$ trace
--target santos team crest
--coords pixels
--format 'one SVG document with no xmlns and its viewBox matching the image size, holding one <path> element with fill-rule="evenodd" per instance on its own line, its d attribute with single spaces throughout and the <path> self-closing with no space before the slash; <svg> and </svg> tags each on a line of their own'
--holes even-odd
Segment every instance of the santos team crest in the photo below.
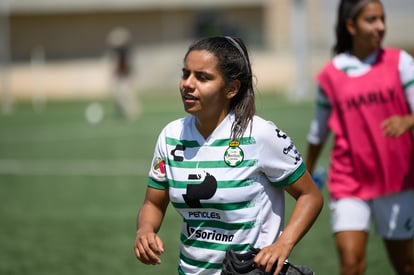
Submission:
<svg viewBox="0 0 414 275">
<path fill-rule="evenodd" d="M 226 164 L 232 167 L 235 167 L 241 164 L 244 158 L 244 153 L 240 147 L 239 148 L 240 143 L 241 142 L 237 141 L 234 140 L 229 143 L 229 147 L 226 150 L 224 154 L 224 160 Z"/>
</svg>

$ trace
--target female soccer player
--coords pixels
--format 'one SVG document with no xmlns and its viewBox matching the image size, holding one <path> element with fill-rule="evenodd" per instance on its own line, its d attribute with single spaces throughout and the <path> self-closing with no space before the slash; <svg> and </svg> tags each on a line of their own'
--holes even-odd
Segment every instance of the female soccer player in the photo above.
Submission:
<svg viewBox="0 0 414 275">
<path fill-rule="evenodd" d="M 231 248 L 237 251 L 247 251 L 251 247 L 262 248 L 254 260 L 257 267 L 268 272 L 277 260 L 277 268 L 274 274 L 278 274 L 293 248 L 312 225 L 322 208 L 323 199 L 321 194 L 307 171 L 300 155 L 290 138 L 274 124 L 255 115 L 255 97 L 252 79 L 252 71 L 247 50 L 242 40 L 229 37 L 213 37 L 200 40 L 190 46 L 185 56 L 180 85 L 180 93 L 187 116 L 171 122 L 161 131 L 156 146 L 146 196 L 138 215 L 136 240 L 134 246 L 136 257 L 145 264 L 160 264 L 160 256 L 164 251 L 163 243 L 158 234 L 167 206 L 171 202 L 181 216 L 183 221 L 180 239 L 180 257 L 178 271 L 181 275 L 196 274 L 219 275 L 226 249 Z M 284 191 L 297 200 L 288 224 L 284 228 Z"/>
<path fill-rule="evenodd" d="M 322 69 L 317 78 L 319 88 L 316 115 L 311 125 L 308 137 L 309 147 L 306 159 L 307 168 L 312 171 L 328 134 L 331 130 L 334 135 L 334 143 L 331 155 L 331 165 L 328 177 L 332 226 L 340 258 L 341 274 L 364 274 L 366 267 L 366 248 L 371 217 L 374 219 L 377 231 L 383 239 L 392 265 L 398 274 L 414 274 L 414 249 L 413 245 L 414 225 L 414 147 L 412 129 L 414 125 L 414 62 L 412 57 L 403 50 L 391 48 L 381 48 L 386 29 L 384 8 L 380 0 L 342 0 L 339 5 L 336 32 L 335 57 Z"/>
</svg>

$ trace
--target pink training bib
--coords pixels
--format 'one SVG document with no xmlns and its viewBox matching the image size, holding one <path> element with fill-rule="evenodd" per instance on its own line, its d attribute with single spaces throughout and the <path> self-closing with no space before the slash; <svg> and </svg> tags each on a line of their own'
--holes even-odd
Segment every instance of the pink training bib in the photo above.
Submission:
<svg viewBox="0 0 414 275">
<path fill-rule="evenodd" d="M 332 103 L 332 111 L 328 123 L 335 136 L 331 157 L 331 166 L 328 178 L 328 184 L 332 198 L 353 197 L 368 199 L 408 189 L 414 187 L 414 162 L 413 137 L 410 130 L 398 138 L 385 137 L 381 125 L 383 120 L 394 115 L 408 115 L 409 111 L 400 79 L 398 67 L 400 51 L 396 49 L 384 49 L 379 54 L 376 62 L 368 72 L 360 76 L 350 77 L 346 73 L 335 68 L 331 61 L 316 78 Z"/>
</svg>

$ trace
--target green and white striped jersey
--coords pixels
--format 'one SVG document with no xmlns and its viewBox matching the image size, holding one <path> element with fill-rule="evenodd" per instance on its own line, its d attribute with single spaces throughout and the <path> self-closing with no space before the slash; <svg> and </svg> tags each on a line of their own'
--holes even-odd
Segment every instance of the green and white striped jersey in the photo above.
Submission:
<svg viewBox="0 0 414 275">
<path fill-rule="evenodd" d="M 222 261 L 226 250 L 229 247 L 239 251 L 246 250 L 251 246 L 260 248 L 273 243 L 282 231 L 284 224 L 284 192 L 281 187 L 294 183 L 306 170 L 299 153 L 289 137 L 272 123 L 257 116 L 253 119 L 252 128 L 248 127 L 243 137 L 238 141 L 231 140 L 231 126 L 235 116 L 231 112 L 207 139 L 203 138 L 195 127 L 195 118 L 191 115 L 171 122 L 162 131 L 158 139 L 149 176 L 149 188 L 168 189 L 171 203 L 183 218 L 180 249 L 179 274 L 220 274 Z"/>
</svg>

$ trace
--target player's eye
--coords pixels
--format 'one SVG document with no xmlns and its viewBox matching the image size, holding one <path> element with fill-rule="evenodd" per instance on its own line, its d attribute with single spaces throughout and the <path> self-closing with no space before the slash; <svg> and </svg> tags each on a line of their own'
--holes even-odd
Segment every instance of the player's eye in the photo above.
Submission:
<svg viewBox="0 0 414 275">
<path fill-rule="evenodd" d="M 199 81 L 204 82 L 205 82 L 212 79 L 212 78 L 209 74 L 203 73 L 198 73 L 196 76 Z"/>
<path fill-rule="evenodd" d="M 188 70 L 184 69 L 182 69 L 182 79 L 187 79 L 189 77 L 190 73 Z"/>
</svg>

